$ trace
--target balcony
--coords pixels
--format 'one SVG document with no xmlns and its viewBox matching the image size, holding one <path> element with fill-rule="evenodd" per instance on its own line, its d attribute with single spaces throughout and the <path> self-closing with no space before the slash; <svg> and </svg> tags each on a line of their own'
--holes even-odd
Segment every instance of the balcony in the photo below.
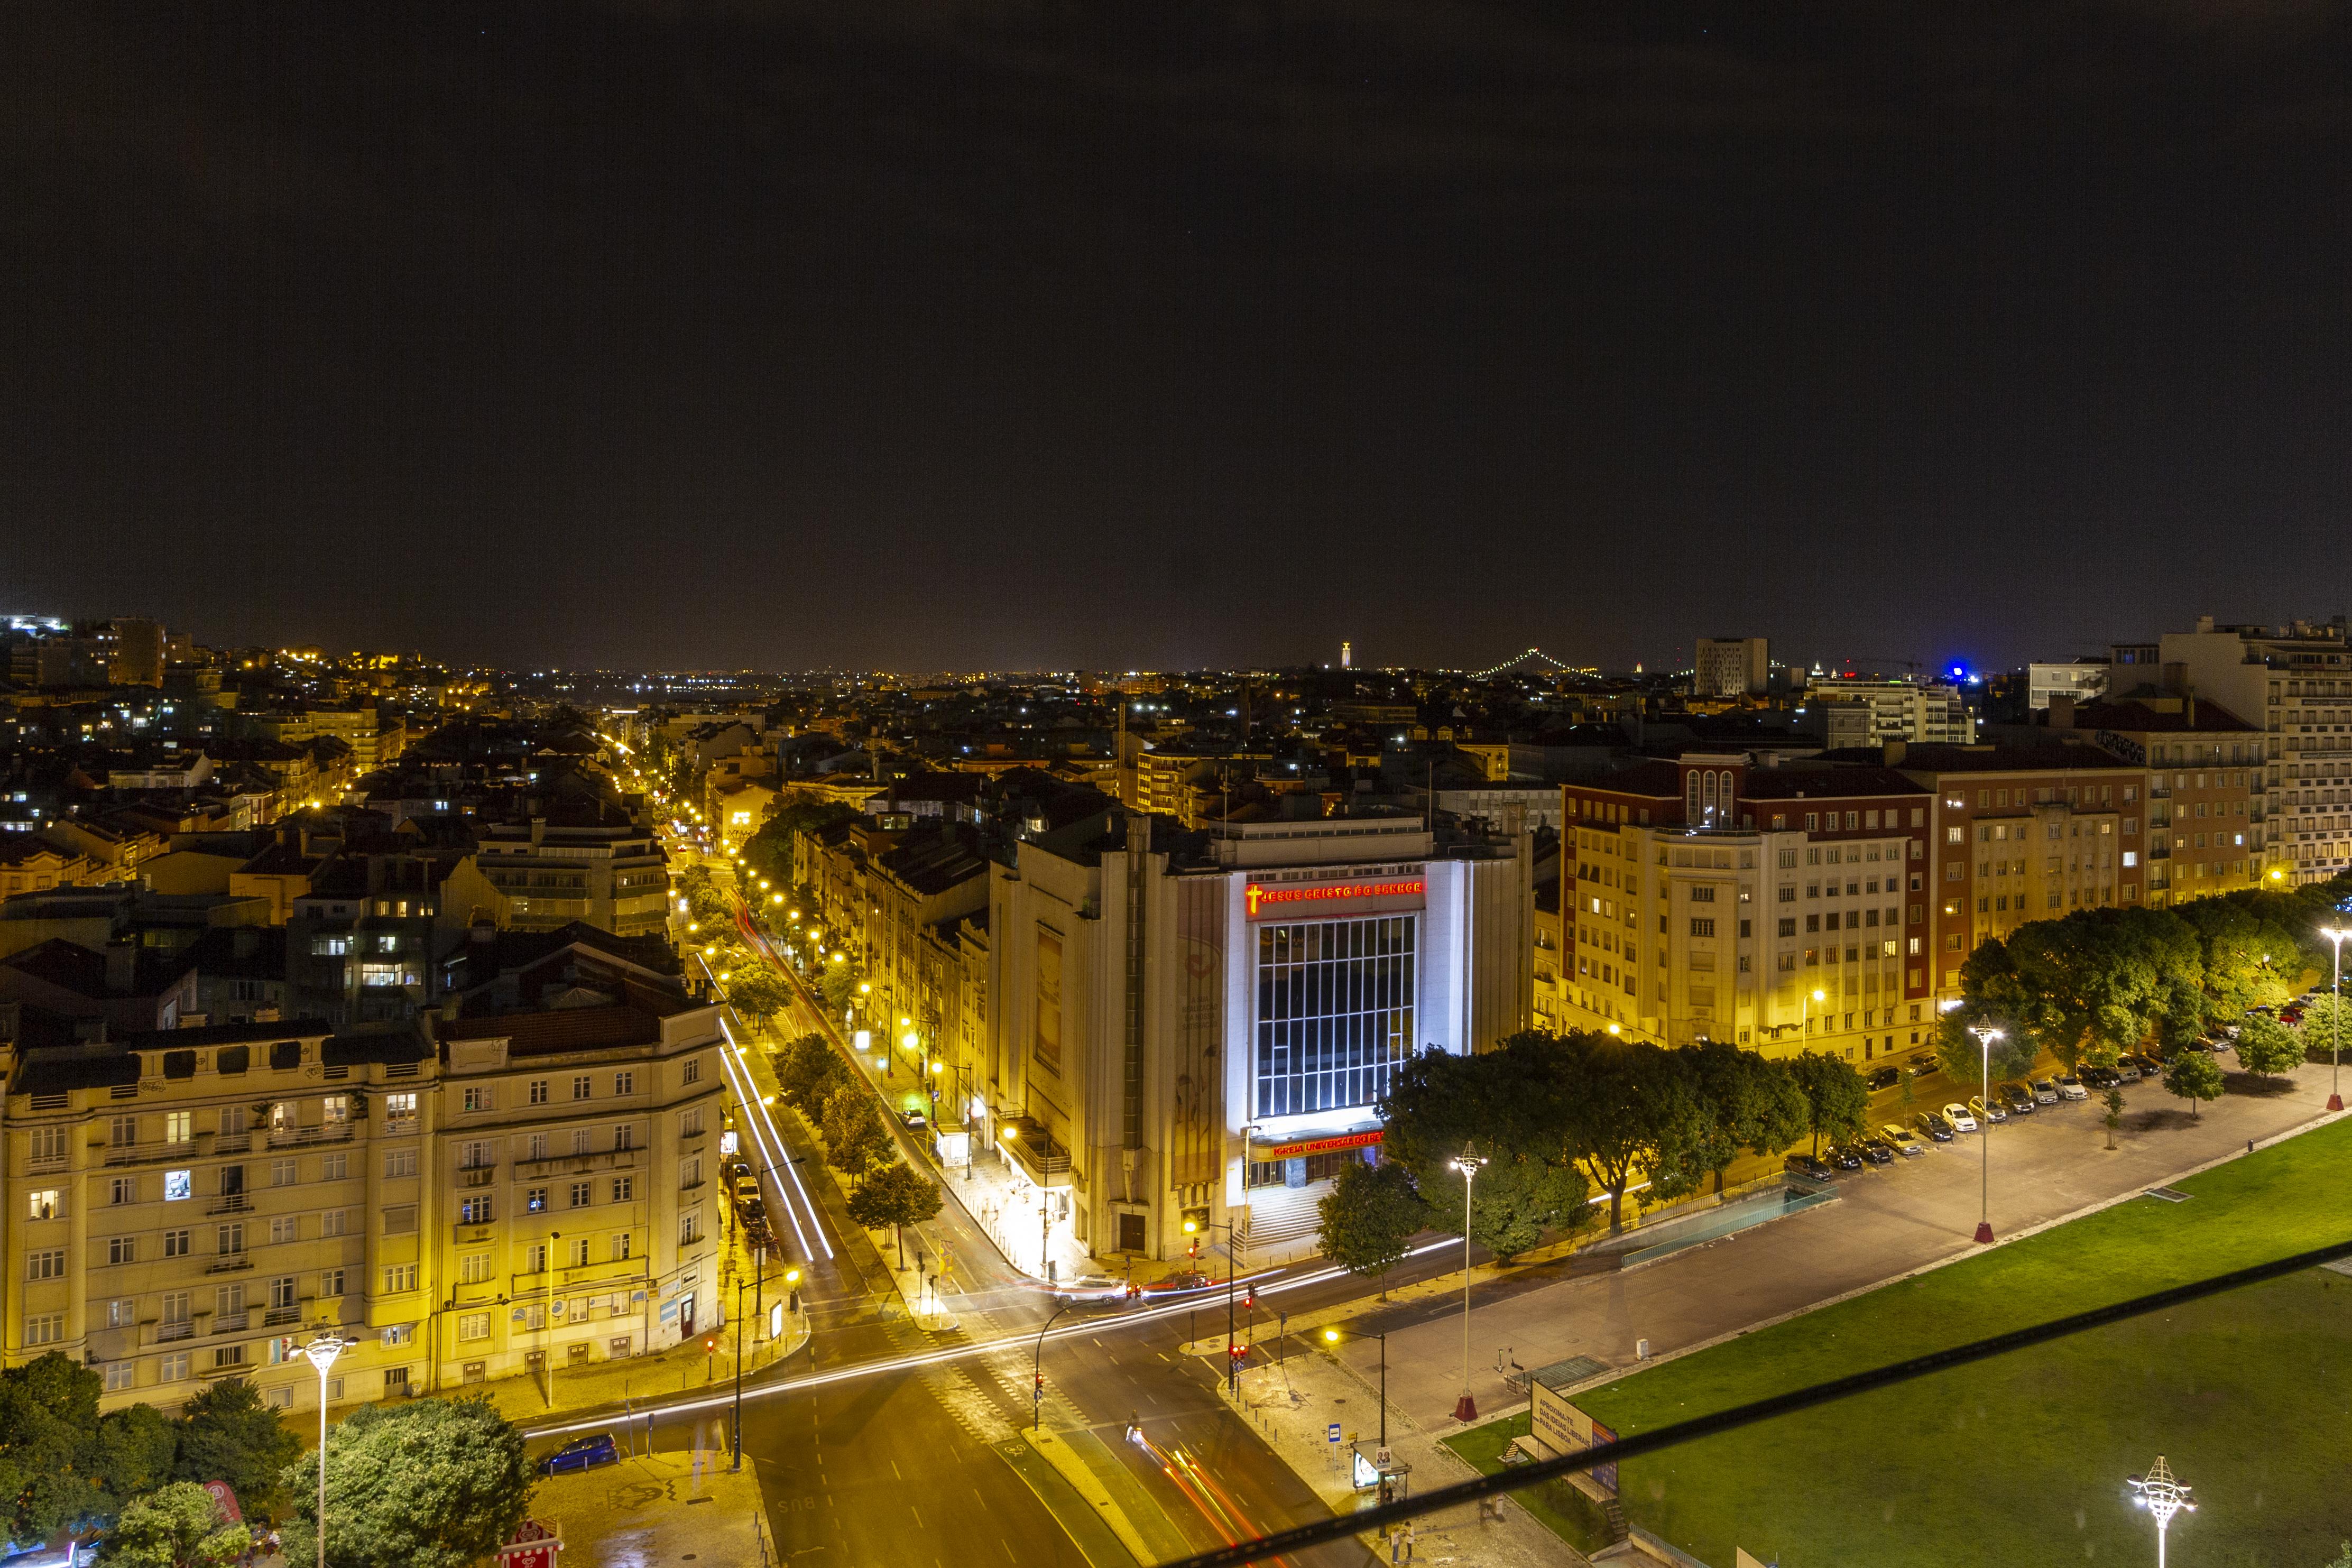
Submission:
<svg viewBox="0 0 2352 1568">
<path fill-rule="evenodd" d="M 206 1266 L 206 1274 L 217 1274 L 249 1270 L 254 1266 L 248 1255 L 242 1250 L 234 1252 L 218 1254 Z"/>
<path fill-rule="evenodd" d="M 149 1141 L 122 1144 L 109 1143 L 99 1145 L 103 1150 L 102 1163 L 108 1166 L 116 1166 L 194 1159 L 202 1152 L 198 1141 Z"/>
<path fill-rule="evenodd" d="M 301 1316 L 301 1308 L 299 1304 L 269 1308 L 264 1314 L 263 1327 L 276 1327 L 298 1324 Z"/>
<path fill-rule="evenodd" d="M 537 1180 L 562 1175 L 635 1170 L 641 1149 L 628 1149 L 593 1153 L 551 1156 L 519 1161 L 515 1168 L 515 1179 L 520 1181 Z"/>
<path fill-rule="evenodd" d="M 485 1188 L 493 1185 L 496 1179 L 495 1168 L 490 1167 L 464 1167 L 459 1170 L 459 1184 L 466 1188 Z"/>
<path fill-rule="evenodd" d="M 155 1327 L 154 1342 L 164 1343 L 193 1338 L 194 1331 L 193 1322 L 182 1321 L 158 1323 Z"/>
<path fill-rule="evenodd" d="M 1032 1184 L 1042 1188 L 1071 1187 L 1071 1163 L 1067 1148 L 1055 1142 L 1045 1128 L 1031 1120 L 1007 1121 L 1000 1127 L 1000 1147 L 1011 1155 Z"/>
<path fill-rule="evenodd" d="M 206 1212 L 209 1216 L 250 1213 L 254 1209 L 248 1194 L 239 1193 L 223 1194 L 208 1206 Z"/>
<path fill-rule="evenodd" d="M 251 1132 L 243 1132 L 216 1134 L 214 1139 L 211 1151 L 215 1154 L 241 1153 L 250 1151 L 252 1137 Z"/>
<path fill-rule="evenodd" d="M 307 1145 L 317 1143 L 348 1142 L 352 1136 L 352 1123 L 347 1121 L 319 1125 L 287 1128 L 272 1128 L 267 1134 L 268 1147 L 279 1148 Z"/>
<path fill-rule="evenodd" d="M 235 1312 L 215 1314 L 209 1328 L 210 1334 L 216 1335 L 247 1332 L 250 1325 L 250 1313 L 247 1310 Z"/>
</svg>

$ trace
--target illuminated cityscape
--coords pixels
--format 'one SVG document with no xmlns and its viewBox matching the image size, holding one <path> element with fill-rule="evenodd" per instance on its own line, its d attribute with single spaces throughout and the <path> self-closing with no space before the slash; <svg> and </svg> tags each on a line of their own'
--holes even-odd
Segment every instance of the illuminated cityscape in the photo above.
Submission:
<svg viewBox="0 0 2352 1568">
<path fill-rule="evenodd" d="M 1032 5 L 773 8 L 9 16 L 15 336 L 0 708 L 0 1565 L 440 1564 L 1694 1565 L 2086 1562 L 2352 1567 L 2340 1440 L 2352 1383 L 2341 950 L 2352 929 L 2352 626 L 2326 583 L 2345 503 L 2345 19 L 2291 7 L 2018 15 L 1228 6 L 1161 16 Z"/>
</svg>

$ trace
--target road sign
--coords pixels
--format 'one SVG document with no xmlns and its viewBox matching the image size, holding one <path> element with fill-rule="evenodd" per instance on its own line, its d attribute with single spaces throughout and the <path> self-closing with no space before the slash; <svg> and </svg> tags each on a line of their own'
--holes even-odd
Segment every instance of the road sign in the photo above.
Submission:
<svg viewBox="0 0 2352 1568">
<path fill-rule="evenodd" d="M 1332 1423 L 1327 1426 L 1327 1438 L 1329 1443 L 1336 1446 L 1341 1441 L 1341 1429 L 1339 1424 Z"/>
</svg>

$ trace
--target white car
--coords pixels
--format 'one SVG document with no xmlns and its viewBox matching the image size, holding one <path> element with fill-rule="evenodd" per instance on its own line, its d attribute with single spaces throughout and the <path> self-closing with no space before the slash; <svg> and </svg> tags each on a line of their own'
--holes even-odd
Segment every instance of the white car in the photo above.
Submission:
<svg viewBox="0 0 2352 1568">
<path fill-rule="evenodd" d="M 1979 1131 L 1979 1123 L 1969 1107 L 1958 1102 L 1951 1102 L 1941 1108 L 1941 1115 L 1958 1132 L 1974 1132 Z"/>
<path fill-rule="evenodd" d="M 2077 1101 L 2085 1100 L 2089 1098 L 2087 1090 L 2076 1077 L 2068 1076 L 2060 1078 L 2055 1080 L 2056 1092 L 2061 1100 Z"/>
<path fill-rule="evenodd" d="M 2048 1079 L 2034 1079 L 2030 1086 L 2036 1102 L 2042 1104 L 2056 1104 L 2060 1098 L 2060 1091 L 2054 1083 Z"/>
</svg>

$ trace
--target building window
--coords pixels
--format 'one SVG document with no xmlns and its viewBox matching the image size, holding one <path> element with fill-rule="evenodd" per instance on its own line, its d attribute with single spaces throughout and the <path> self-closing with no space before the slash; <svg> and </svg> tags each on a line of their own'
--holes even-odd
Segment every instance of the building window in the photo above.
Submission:
<svg viewBox="0 0 2352 1568">
<path fill-rule="evenodd" d="M 686 1085 L 693 1085 L 698 1082 L 701 1075 L 701 1063 L 699 1058 L 688 1058 L 682 1066 L 682 1082 Z"/>
<path fill-rule="evenodd" d="M 110 1237 L 108 1242 L 108 1261 L 110 1265 L 121 1265 L 134 1263 L 136 1259 L 136 1238 L 129 1237 Z"/>
<path fill-rule="evenodd" d="M 326 1155 L 322 1157 L 321 1180 L 330 1182 L 346 1180 L 348 1170 L 348 1158 L 346 1154 L 338 1152 Z"/>
<path fill-rule="evenodd" d="M 185 1381 L 191 1374 L 192 1357 L 189 1352 L 179 1352 L 167 1354 L 161 1359 L 161 1380 L 166 1384 Z"/>
<path fill-rule="evenodd" d="M 135 1386 L 135 1363 L 126 1361 L 107 1363 L 103 1370 L 105 1390 L 110 1393 L 127 1392 Z"/>
<path fill-rule="evenodd" d="M 469 1140 L 460 1145 L 459 1170 L 484 1170 L 492 1168 L 495 1163 L 495 1152 L 493 1142 L 486 1140 Z"/>
<path fill-rule="evenodd" d="M 28 1194 L 28 1218 L 34 1220 L 46 1220 L 58 1217 L 59 1192 L 56 1189 L 40 1189 Z"/>
<path fill-rule="evenodd" d="M 111 1179 L 110 1184 L 110 1202 L 114 1205 L 124 1205 L 137 1202 L 137 1181 L 136 1177 L 120 1176 Z"/>
<path fill-rule="evenodd" d="M 686 1246 L 698 1242 L 700 1238 L 699 1216 L 698 1212 L 688 1211 L 680 1215 L 679 1245 Z"/>
<path fill-rule="evenodd" d="M 532 1105 L 540 1105 L 547 1103 L 549 1100 L 549 1080 L 545 1079 L 531 1080 L 529 1086 L 529 1103 Z"/>
<path fill-rule="evenodd" d="M 592 1184 L 583 1181 L 570 1184 L 570 1206 L 574 1208 L 587 1205 L 593 1201 Z"/>
<path fill-rule="evenodd" d="M 1691 936 L 1711 938 L 1715 933 L 1715 920 L 1711 917 L 1692 917 L 1689 922 Z"/>
<path fill-rule="evenodd" d="M 627 1096 L 635 1093 L 635 1071 L 618 1071 L 614 1077 L 614 1095 L 619 1096 Z"/>
<path fill-rule="evenodd" d="M 612 1202 L 624 1203 L 633 1201 L 633 1176 L 621 1176 L 612 1179 Z"/>
<path fill-rule="evenodd" d="M 526 1190 L 526 1211 L 530 1213 L 541 1213 L 548 1207 L 548 1187 L 535 1186 Z"/>
<path fill-rule="evenodd" d="M 276 1186 L 290 1186 L 298 1184 L 298 1170 L 297 1162 L 293 1160 L 276 1160 L 271 1163 L 271 1185 Z"/>
<path fill-rule="evenodd" d="M 269 1221 L 271 1245 L 289 1244 L 299 1240 L 299 1216 L 275 1216 Z"/>
<path fill-rule="evenodd" d="M 614 1127 L 613 1146 L 615 1151 L 626 1151 L 634 1148 L 634 1130 L 632 1125 L 621 1124 Z"/>
<path fill-rule="evenodd" d="M 319 1293 L 321 1299 L 338 1298 L 346 1293 L 346 1271 L 339 1268 L 320 1272 L 319 1279 Z"/>
<path fill-rule="evenodd" d="M 459 1313 L 457 1322 L 457 1337 L 460 1342 L 476 1342 L 488 1340 L 490 1332 L 490 1315 L 487 1312 Z"/>
<path fill-rule="evenodd" d="M 493 1205 L 491 1197 L 486 1194 L 465 1198 L 460 1205 L 460 1224 L 476 1225 L 491 1223 L 493 1215 Z"/>
<path fill-rule="evenodd" d="M 632 1233 L 624 1232 L 614 1235 L 611 1256 L 614 1260 L 625 1260 L 632 1257 Z"/>
<path fill-rule="evenodd" d="M 245 1226 L 240 1222 L 222 1225 L 216 1227 L 216 1254 L 223 1257 L 233 1257 L 245 1252 Z"/>
<path fill-rule="evenodd" d="M 495 1097 L 491 1086 L 467 1086 L 463 1091 L 463 1110 L 467 1111 L 486 1111 L 495 1109 Z"/>
<path fill-rule="evenodd" d="M 124 1328 L 136 1326 L 136 1301 L 131 1299 L 119 1299 L 109 1301 L 107 1309 L 107 1322 L 109 1328 Z"/>
<path fill-rule="evenodd" d="M 588 1100 L 592 1095 L 592 1078 L 588 1075 L 578 1075 L 573 1078 L 572 1088 L 572 1099 L 575 1100 Z"/>
<path fill-rule="evenodd" d="M 417 1231 L 418 1215 L 417 1205 L 410 1204 L 387 1206 L 382 1212 L 382 1233 L 385 1235 L 400 1235 L 414 1234 Z"/>
<path fill-rule="evenodd" d="M 415 1290 L 417 1283 L 417 1265 L 414 1263 L 386 1266 L 382 1271 L 383 1294 L 394 1294 Z M 406 1342 L 407 1329 L 404 1326 L 395 1330 L 387 1328 L 384 1342 L 387 1345 Z M 402 1337 L 396 1340 L 391 1337 L 396 1331 Z"/>
<path fill-rule="evenodd" d="M 524 1272 L 528 1274 L 544 1273 L 547 1267 L 547 1246 L 541 1243 L 534 1243 L 527 1246 L 524 1250 Z"/>
<path fill-rule="evenodd" d="M 329 1209 L 321 1214 L 321 1236 L 325 1237 L 341 1237 L 348 1234 L 348 1211 L 343 1209 Z"/>
<path fill-rule="evenodd" d="M 61 1249 L 42 1249 L 26 1254 L 26 1279 L 31 1280 L 63 1279 L 65 1272 L 65 1252 Z"/>
<path fill-rule="evenodd" d="M 478 1285 L 490 1281 L 493 1272 L 493 1260 L 490 1253 L 467 1254 L 460 1258 L 459 1279 L 462 1284 Z"/>
<path fill-rule="evenodd" d="M 568 1267 L 583 1268 L 589 1264 L 590 1243 L 585 1237 L 572 1239 L 567 1245 L 570 1259 Z"/>
<path fill-rule="evenodd" d="M 388 1123 L 413 1123 L 417 1114 L 417 1094 L 414 1091 L 401 1091 L 384 1095 L 385 1115 Z M 407 1126 L 400 1126 L 388 1130 L 406 1131 L 412 1129 Z"/>
<path fill-rule="evenodd" d="M 682 1137 L 693 1137 L 700 1135 L 703 1131 L 703 1110 L 698 1105 L 684 1111 L 680 1117 L 680 1133 Z"/>
<path fill-rule="evenodd" d="M 1393 1068 L 1415 1048 L 1416 915 L 1260 927 L 1257 936 L 1255 1114 L 1271 1117 L 1374 1104 L 1386 1091 Z"/>
<path fill-rule="evenodd" d="M 166 1258 L 188 1256 L 192 1250 L 191 1241 L 192 1234 L 187 1228 L 167 1229 L 163 1233 L 163 1253 Z"/>
<path fill-rule="evenodd" d="M 384 1177 L 389 1178 L 413 1177 L 417 1173 L 418 1164 L 417 1151 L 412 1147 L 387 1151 L 384 1157 Z"/>
<path fill-rule="evenodd" d="M 62 1338 L 63 1314 L 37 1314 L 27 1316 L 25 1321 L 25 1342 L 28 1347 L 56 1343 Z"/>
</svg>

